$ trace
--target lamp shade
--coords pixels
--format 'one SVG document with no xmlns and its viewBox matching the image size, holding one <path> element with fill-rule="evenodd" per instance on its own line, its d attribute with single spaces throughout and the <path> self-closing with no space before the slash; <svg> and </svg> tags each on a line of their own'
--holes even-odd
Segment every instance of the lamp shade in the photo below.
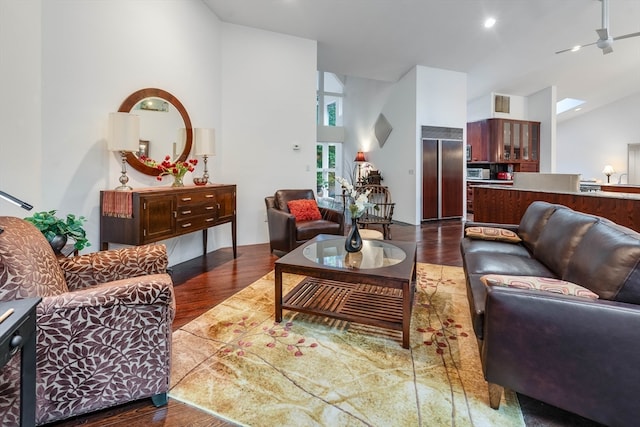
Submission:
<svg viewBox="0 0 640 427">
<path fill-rule="evenodd" d="M 366 160 L 364 152 L 360 151 L 358 151 L 354 160 L 354 162 L 366 162 Z"/>
<path fill-rule="evenodd" d="M 602 173 L 606 175 L 610 175 L 615 173 L 615 172 L 614 168 L 610 165 L 606 165 L 603 170 Z"/>
<path fill-rule="evenodd" d="M 201 156 L 205 155 L 210 156 L 215 155 L 215 129 L 211 128 L 195 128 L 194 131 L 195 153 L 197 156 Z"/>
<path fill-rule="evenodd" d="M 139 131 L 140 125 L 139 116 L 124 112 L 117 112 L 109 114 L 108 137 L 107 142 L 109 151 L 128 151 L 133 152 L 139 150 Z"/>
</svg>

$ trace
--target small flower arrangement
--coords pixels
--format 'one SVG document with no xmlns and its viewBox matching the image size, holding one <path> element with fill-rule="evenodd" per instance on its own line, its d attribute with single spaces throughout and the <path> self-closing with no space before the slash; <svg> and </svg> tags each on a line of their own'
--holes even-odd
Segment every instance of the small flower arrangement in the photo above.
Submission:
<svg viewBox="0 0 640 427">
<path fill-rule="evenodd" d="M 181 182 L 182 179 L 187 172 L 193 172 L 198 162 L 198 159 L 189 159 L 186 161 L 171 162 L 171 158 L 168 154 L 161 163 L 160 163 L 146 156 L 141 156 L 140 161 L 148 166 L 159 170 L 160 172 L 156 179 L 161 181 L 164 175 L 170 175 Z"/>
<path fill-rule="evenodd" d="M 344 178 L 340 177 L 336 177 L 336 181 L 346 190 L 348 199 L 349 197 L 348 208 L 352 218 L 359 218 L 367 208 L 375 206 L 367 200 L 370 193 L 370 189 L 364 192 L 360 192 L 354 188 L 354 186 Z"/>
</svg>

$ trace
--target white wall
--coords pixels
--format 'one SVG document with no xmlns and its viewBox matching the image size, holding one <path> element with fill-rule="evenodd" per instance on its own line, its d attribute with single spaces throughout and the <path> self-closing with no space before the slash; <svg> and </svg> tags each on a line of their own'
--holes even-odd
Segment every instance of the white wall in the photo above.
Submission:
<svg viewBox="0 0 640 427">
<path fill-rule="evenodd" d="M 30 1 L 0 0 L 0 89 L 3 99 L 0 103 L 0 163 L 0 190 L 19 198 L 26 202 L 36 206 L 40 204 L 42 195 L 40 183 L 42 171 L 41 136 L 41 123 L 40 112 L 42 103 L 40 95 L 41 89 L 41 6 L 39 1 Z M 0 199 L 0 215 L 6 215 L 22 217 L 30 214 L 21 208 Z"/>
<path fill-rule="evenodd" d="M 237 197 L 239 244 L 259 243 L 269 241 L 264 197 L 282 188 L 316 188 L 315 162 L 316 158 L 316 89 L 317 45 L 315 41 L 224 23 L 222 78 L 222 130 L 223 152 L 219 155 L 223 160 L 220 166 L 225 181 L 238 184 Z M 295 144 L 300 145 L 300 150 L 292 149 Z"/>
<path fill-rule="evenodd" d="M 119 156 L 106 150 L 106 129 L 108 113 L 117 110 L 122 101 L 134 91 L 148 87 L 161 88 L 175 95 L 187 109 L 194 127 L 213 127 L 217 129 L 217 156 L 210 158 L 209 167 L 213 182 L 238 184 L 238 243 L 243 244 L 267 242 L 267 234 L 264 222 L 264 196 L 283 186 L 315 186 L 314 173 L 304 174 L 307 163 L 313 169 L 315 153 L 315 109 L 316 42 L 262 31 L 223 25 L 201 0 L 36 0 L 28 1 L 0 0 L 0 67 L 3 98 L 2 125 L 0 188 L 34 204 L 34 211 L 57 209 L 61 216 L 71 213 L 88 217 L 86 227 L 92 246 L 84 252 L 99 250 L 99 191 L 117 186 L 120 173 Z M 167 241 L 171 265 L 201 254 L 200 232 Z M 230 225 L 210 229 L 209 250 L 231 245 Z M 171 185 L 167 177 L 163 183 L 129 168 L 130 183 L 134 188 Z M 0 214 L 24 217 L 31 214 L 0 200 Z M 290 147 L 295 141 L 304 147 L 296 157 Z M 302 159 L 300 168 L 290 167 L 294 162 Z"/>
<path fill-rule="evenodd" d="M 489 118 L 506 118 L 516 120 L 529 120 L 528 101 L 527 97 L 492 92 L 468 102 L 467 107 L 467 122 L 473 122 L 483 120 Z M 510 97 L 510 109 L 509 113 L 501 113 L 495 112 L 494 104 L 496 95 L 502 95 Z"/>
<path fill-rule="evenodd" d="M 617 182 L 620 173 L 627 172 L 627 144 L 640 142 L 640 94 L 635 94 L 624 99 L 578 117 L 558 123 L 557 128 L 557 173 L 581 173 L 584 179 L 594 179 L 606 181 L 606 177 L 602 172 L 604 166 L 608 164 L 613 166 L 617 173 L 611 177 L 611 182 Z"/>
<path fill-rule="evenodd" d="M 557 131 L 556 105 L 557 99 L 557 90 L 555 86 L 551 86 L 533 94 L 527 97 L 529 116 L 527 120 L 540 121 L 540 135 L 539 164 L 540 172 L 556 172 L 557 166 Z"/>
</svg>

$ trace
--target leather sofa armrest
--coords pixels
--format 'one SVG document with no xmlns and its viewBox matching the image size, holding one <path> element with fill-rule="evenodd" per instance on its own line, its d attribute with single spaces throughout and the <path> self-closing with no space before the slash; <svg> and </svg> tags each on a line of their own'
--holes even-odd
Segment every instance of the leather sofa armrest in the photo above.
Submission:
<svg viewBox="0 0 640 427">
<path fill-rule="evenodd" d="M 640 416 L 640 406 L 626 398 L 640 392 L 640 384 L 637 380 L 637 355 L 640 351 L 640 307 L 632 304 L 565 296 L 542 291 L 526 291 L 521 289 L 492 287 L 487 294 L 484 323 L 484 338 L 481 351 L 483 369 L 486 380 L 608 425 L 633 425 Z"/>
</svg>

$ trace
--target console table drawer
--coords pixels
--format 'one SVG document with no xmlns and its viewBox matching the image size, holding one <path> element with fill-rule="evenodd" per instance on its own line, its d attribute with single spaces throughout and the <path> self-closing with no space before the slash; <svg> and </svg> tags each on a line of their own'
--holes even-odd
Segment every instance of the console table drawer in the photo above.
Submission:
<svg viewBox="0 0 640 427">
<path fill-rule="evenodd" d="M 197 216 L 184 219 L 177 221 L 177 231 L 182 233 L 187 232 L 200 230 L 204 228 L 207 228 L 215 224 L 216 220 L 215 215 L 211 215 L 209 216 Z"/>
<path fill-rule="evenodd" d="M 177 218 L 179 221 L 183 219 L 199 215 L 215 215 L 216 211 L 216 205 L 210 204 L 205 205 L 184 206 L 179 206 L 176 212 Z"/>
<path fill-rule="evenodd" d="M 214 203 L 216 198 L 215 193 L 210 191 L 198 191 L 196 192 L 190 192 L 182 194 L 177 197 L 178 206 L 186 206 L 203 203 Z"/>
</svg>

